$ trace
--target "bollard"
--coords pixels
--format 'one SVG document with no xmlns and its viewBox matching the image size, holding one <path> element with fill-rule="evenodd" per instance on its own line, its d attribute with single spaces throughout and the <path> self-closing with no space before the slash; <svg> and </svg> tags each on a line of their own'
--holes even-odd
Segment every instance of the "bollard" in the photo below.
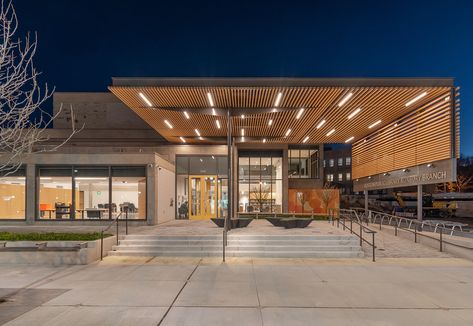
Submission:
<svg viewBox="0 0 473 326">
<path fill-rule="evenodd" d="M 101 242 L 101 247 L 100 260 L 103 260 L 103 240 L 104 232 L 102 229 L 101 234 L 101 240 L 100 244 Z"/>
<path fill-rule="evenodd" d="M 352 235 L 353 233 L 353 229 L 352 224 L 353 226 L 353 222 L 354 221 L 350 220 L 350 231 Z"/>
<path fill-rule="evenodd" d="M 417 242 L 417 225 L 415 225 L 414 232 L 414 240 L 416 244 Z"/>
<path fill-rule="evenodd" d="M 398 227 L 396 222 L 395 227 L 395 236 L 398 236 Z"/>
</svg>

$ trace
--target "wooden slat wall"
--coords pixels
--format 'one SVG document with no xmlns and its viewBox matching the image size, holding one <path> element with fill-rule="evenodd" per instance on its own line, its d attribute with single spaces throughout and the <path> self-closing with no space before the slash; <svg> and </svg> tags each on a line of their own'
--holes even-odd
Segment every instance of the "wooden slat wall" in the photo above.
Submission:
<svg viewBox="0 0 473 326">
<path fill-rule="evenodd" d="M 180 142 L 179 137 L 184 137 L 188 143 L 209 143 L 208 139 L 203 141 L 196 139 L 194 129 L 198 128 L 203 137 L 224 137 L 226 133 L 226 118 L 194 113 L 190 113 L 192 119 L 186 119 L 183 113 L 160 109 L 168 107 L 177 108 L 209 108 L 206 92 L 211 92 L 217 108 L 254 108 L 256 113 L 247 115 L 245 119 L 234 117 L 232 134 L 236 137 L 240 137 L 240 129 L 244 128 L 246 137 L 256 137 L 259 143 L 265 137 L 269 142 L 286 143 L 301 143 L 306 136 L 310 137 L 308 143 L 341 143 L 353 136 L 355 142 L 372 132 L 367 126 L 380 119 L 382 123 L 375 128 L 380 129 L 396 119 L 410 112 L 417 107 L 433 100 L 449 92 L 451 88 L 445 87 L 282 87 L 132 87 L 113 86 L 109 89 L 160 134 L 170 142 Z M 258 113 L 258 108 L 272 108 L 279 91 L 283 93 L 280 108 L 306 108 L 301 119 L 296 120 L 297 110 L 274 113 Z M 406 108 L 405 103 L 425 91 L 429 94 L 413 105 Z M 353 96 L 343 107 L 338 107 L 338 102 L 349 92 L 353 92 Z M 155 109 L 148 108 L 138 94 L 142 91 L 152 103 Z M 348 121 L 347 116 L 357 108 L 361 108 L 361 113 Z M 324 118 L 327 122 L 319 131 L 314 127 Z M 173 125 L 173 129 L 169 129 L 164 122 L 165 118 Z M 335 133 L 329 137 L 325 135 L 332 129 L 336 129 Z M 288 128 L 293 129 L 289 137 L 284 137 Z M 222 128 L 218 130 L 215 121 L 220 120 Z M 273 118 L 273 126 L 268 126 L 268 120 Z"/>
<path fill-rule="evenodd" d="M 421 106 L 413 112 L 396 120 L 374 133 L 354 143 L 352 150 L 352 172 L 355 179 L 432 162 L 452 157 L 452 134 L 451 127 L 452 119 L 458 120 L 458 115 L 452 109 L 452 99 L 448 91 L 440 96 Z"/>
</svg>

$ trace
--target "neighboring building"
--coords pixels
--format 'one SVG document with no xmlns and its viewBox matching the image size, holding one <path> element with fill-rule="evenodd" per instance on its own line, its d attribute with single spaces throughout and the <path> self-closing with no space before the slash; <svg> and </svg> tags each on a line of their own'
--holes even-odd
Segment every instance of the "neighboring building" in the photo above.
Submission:
<svg viewBox="0 0 473 326">
<path fill-rule="evenodd" d="M 58 151 L 38 153 L 25 158 L 21 169 L 14 174 L 0 177 L 0 220 L 23 223 L 99 223 L 126 214 L 137 224 L 155 224 L 175 219 L 204 219 L 227 216 L 230 208 L 235 214 L 261 212 L 269 213 L 290 212 L 325 213 L 326 207 L 322 204 L 321 193 L 325 180 L 343 185 L 344 192 L 351 192 L 348 179 L 353 179 L 353 191 L 365 191 L 409 185 L 421 185 L 455 179 L 456 172 L 451 165 L 458 153 L 458 109 L 455 104 L 456 95 L 452 79 L 332 79 L 278 78 L 114 78 L 109 93 L 55 93 L 54 98 L 54 111 L 64 108 L 48 134 L 49 140 L 41 145 L 46 148 L 56 145 L 68 136 L 71 119 L 84 128 Z M 353 153 L 336 154 L 332 151 L 324 152 L 324 143 L 351 143 Z M 231 148 L 227 146 L 229 123 L 231 134 Z M 74 108 L 74 117 L 70 115 L 69 106 Z M 329 205 L 337 206 L 336 196 Z M 435 138 L 429 131 L 435 129 Z"/>
<path fill-rule="evenodd" d="M 325 182 L 335 186 L 335 187 L 339 189 L 342 195 L 348 195 L 353 193 L 353 183 L 351 175 L 352 171 L 352 163 L 351 146 L 344 146 L 339 148 L 333 147 L 329 146 L 325 146 L 324 153 L 324 160 L 323 164 L 324 172 L 324 178 Z"/>
</svg>

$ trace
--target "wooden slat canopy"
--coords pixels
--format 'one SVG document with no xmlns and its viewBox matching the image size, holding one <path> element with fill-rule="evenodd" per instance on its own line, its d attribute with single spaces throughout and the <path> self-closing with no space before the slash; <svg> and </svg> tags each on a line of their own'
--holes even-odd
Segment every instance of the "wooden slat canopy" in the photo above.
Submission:
<svg viewBox="0 0 473 326">
<path fill-rule="evenodd" d="M 198 79 L 179 85 L 167 83 L 165 79 L 158 83 L 148 82 L 118 82 L 109 88 L 113 93 L 160 134 L 171 142 L 181 142 L 180 136 L 188 143 L 216 143 L 225 139 L 227 122 L 226 116 L 208 114 L 210 107 L 207 93 L 211 94 L 216 109 L 220 112 L 229 109 L 235 112 L 245 112 L 245 117 L 232 116 L 232 133 L 241 142 L 241 129 L 245 129 L 245 142 L 272 142 L 296 144 L 308 137 L 307 143 L 343 143 L 353 136 L 353 142 L 362 139 L 374 131 L 382 129 L 402 117 L 429 103 L 449 97 L 453 86 L 448 83 L 423 83 L 408 79 L 406 83 L 384 81 L 376 87 L 376 79 L 367 79 L 368 83 L 352 82 L 345 79 L 337 85 L 337 79 L 327 83 L 307 80 L 302 84 L 281 83 L 277 85 L 273 82 L 265 86 L 265 79 L 258 79 L 258 83 L 250 83 L 246 86 L 239 83 L 234 85 L 230 82 L 215 85 L 211 82 L 201 83 Z M 279 92 L 282 96 L 278 108 L 282 112 L 272 112 Z M 426 95 L 412 105 L 406 106 L 408 102 L 426 91 Z M 432 127 L 437 131 L 446 121 L 443 116 Z M 349 93 L 354 94 L 344 105 L 339 106 L 340 101 Z M 361 109 L 359 113 L 349 120 L 348 116 L 357 109 Z M 147 105 L 139 93 L 141 93 L 148 99 L 152 106 Z M 367 128 L 378 120 L 382 122 L 372 129 Z M 323 120 L 327 121 L 319 130 L 315 127 Z M 302 107 L 304 110 L 300 118 L 295 118 Z M 448 99 L 442 105 L 447 107 L 452 99 Z M 197 137 L 194 129 L 198 129 L 202 138 Z M 216 119 L 220 121 L 221 129 L 217 127 Z M 336 130 L 328 137 L 327 133 L 333 129 Z M 166 124 L 165 119 L 172 125 L 172 129 Z M 287 129 L 292 130 L 286 138 Z M 187 112 L 189 119 L 186 118 L 183 111 Z"/>
</svg>

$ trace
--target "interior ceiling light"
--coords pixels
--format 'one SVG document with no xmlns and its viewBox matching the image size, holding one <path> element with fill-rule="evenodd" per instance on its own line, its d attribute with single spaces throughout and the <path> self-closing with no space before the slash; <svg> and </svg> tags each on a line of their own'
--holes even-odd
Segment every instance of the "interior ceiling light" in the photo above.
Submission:
<svg viewBox="0 0 473 326">
<path fill-rule="evenodd" d="M 245 130 L 243 129 L 241 129 L 241 136 L 244 137 L 245 135 Z"/>
<path fill-rule="evenodd" d="M 171 129 L 173 128 L 172 124 L 167 120 L 164 120 L 165 124 Z"/>
<path fill-rule="evenodd" d="M 216 112 L 214 108 L 212 108 L 212 115 L 216 116 Z"/>
<path fill-rule="evenodd" d="M 241 116 L 241 119 L 245 119 L 245 115 L 243 113 Z"/>
<path fill-rule="evenodd" d="M 200 137 L 201 135 L 198 129 L 195 129 L 195 133 Z"/>
<path fill-rule="evenodd" d="M 427 95 L 427 92 L 424 92 L 422 93 L 409 101 L 405 104 L 406 107 L 411 105 L 422 98 Z"/>
<path fill-rule="evenodd" d="M 323 120 L 321 121 L 317 124 L 316 129 L 320 129 L 326 122 L 326 120 Z"/>
<path fill-rule="evenodd" d="M 273 121 L 271 118 L 268 122 L 268 125 L 271 126 L 273 122 Z"/>
<path fill-rule="evenodd" d="M 186 111 L 183 112 L 186 118 L 189 119 L 190 119 L 190 117 Z"/>
<path fill-rule="evenodd" d="M 348 117 L 348 119 L 351 119 L 352 118 L 360 112 L 361 110 L 362 109 L 358 108 L 352 112 Z"/>
<path fill-rule="evenodd" d="M 331 135 L 335 132 L 335 129 L 333 129 L 329 131 L 326 135 L 327 137 Z"/>
<path fill-rule="evenodd" d="M 286 137 L 290 134 L 292 130 L 290 129 L 288 129 L 285 134 L 285 138 Z"/>
<path fill-rule="evenodd" d="M 276 98 L 274 106 L 277 107 L 278 107 L 281 101 L 282 97 L 282 92 L 279 92 Z"/>
<path fill-rule="evenodd" d="M 303 141 L 303 143 L 305 143 L 309 140 L 309 136 L 306 136 Z"/>
<path fill-rule="evenodd" d="M 338 104 L 339 107 L 343 106 L 353 95 L 353 93 L 351 92 L 347 94 L 346 94 Z"/>
<path fill-rule="evenodd" d="M 266 138 L 264 138 L 263 141 L 263 143 L 266 143 Z"/>
<path fill-rule="evenodd" d="M 354 138 L 354 136 L 351 137 L 346 140 L 345 139 L 345 143 L 347 143 L 351 142 Z"/>
<path fill-rule="evenodd" d="M 140 92 L 139 95 L 149 107 L 152 107 L 152 104 L 143 93 Z"/>
<path fill-rule="evenodd" d="M 375 122 L 368 127 L 370 129 L 371 129 L 381 123 L 381 120 L 379 120 Z"/>
<path fill-rule="evenodd" d="M 221 126 L 219 120 L 216 120 L 216 124 L 218 129 L 221 129 Z"/>
<path fill-rule="evenodd" d="M 183 137 L 179 137 L 182 142 L 185 143 L 186 143 L 185 139 Z"/>
<path fill-rule="evenodd" d="M 296 119 L 299 119 L 302 115 L 304 111 L 304 108 L 301 108 L 298 112 L 296 116 Z"/>
<path fill-rule="evenodd" d="M 209 103 L 211 107 L 214 107 L 214 102 L 212 96 L 210 92 L 208 92 L 207 95 Z"/>
</svg>

